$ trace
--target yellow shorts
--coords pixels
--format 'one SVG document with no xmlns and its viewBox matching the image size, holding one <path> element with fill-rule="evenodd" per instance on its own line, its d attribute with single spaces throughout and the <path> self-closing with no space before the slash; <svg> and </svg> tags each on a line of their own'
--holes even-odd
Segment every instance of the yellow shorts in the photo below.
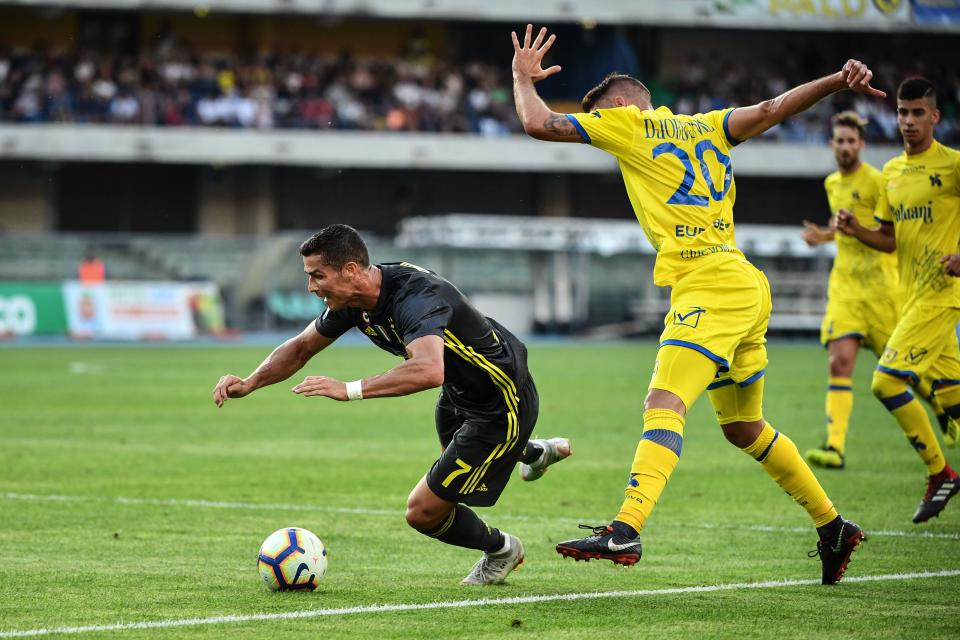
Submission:
<svg viewBox="0 0 960 640">
<path fill-rule="evenodd" d="M 893 298 L 884 296 L 873 299 L 853 300 L 829 300 L 826 309 L 821 328 L 820 337 L 821 343 L 826 347 L 831 341 L 849 337 L 856 337 L 865 345 L 872 349 L 877 356 L 881 354 L 897 323 L 899 312 L 899 303 Z"/>
<path fill-rule="evenodd" d="M 876 369 L 889 374 L 909 377 L 914 384 L 921 378 L 930 378 L 933 388 L 960 383 L 960 347 L 956 331 L 960 316 L 960 309 L 956 308 L 919 304 L 904 310 L 903 315 L 889 339 Z"/>
<path fill-rule="evenodd" d="M 671 297 L 671 308 L 665 319 L 665 328 L 660 338 L 660 344 L 687 347 L 698 351 L 718 365 L 718 378 L 746 384 L 761 377 L 767 364 L 765 337 L 772 307 L 769 283 L 761 271 L 748 262 L 729 259 L 707 265 L 688 274 L 674 285 Z"/>
</svg>

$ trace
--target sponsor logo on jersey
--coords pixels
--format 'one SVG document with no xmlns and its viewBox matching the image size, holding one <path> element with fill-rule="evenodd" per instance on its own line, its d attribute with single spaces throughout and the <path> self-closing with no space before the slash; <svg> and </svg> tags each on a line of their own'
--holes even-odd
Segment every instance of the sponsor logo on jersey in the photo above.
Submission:
<svg viewBox="0 0 960 640">
<path fill-rule="evenodd" d="M 928 351 L 927 349 L 920 347 L 911 347 L 908 352 L 907 359 L 911 364 L 915 364 L 919 362 L 927 355 Z"/>
<path fill-rule="evenodd" d="M 705 231 L 707 229 L 699 226 L 679 225 L 675 225 L 675 233 L 676 237 L 694 237 Z"/>
<path fill-rule="evenodd" d="M 933 212 L 932 201 L 928 201 L 927 206 L 904 207 L 902 203 L 897 207 L 891 208 L 896 221 L 917 220 L 922 220 L 924 224 L 929 224 L 934 221 Z"/>
<path fill-rule="evenodd" d="M 681 325 L 693 328 L 697 328 L 700 317 L 703 314 L 707 312 L 703 307 L 686 307 L 675 310 L 674 315 L 674 325 Z"/>
</svg>

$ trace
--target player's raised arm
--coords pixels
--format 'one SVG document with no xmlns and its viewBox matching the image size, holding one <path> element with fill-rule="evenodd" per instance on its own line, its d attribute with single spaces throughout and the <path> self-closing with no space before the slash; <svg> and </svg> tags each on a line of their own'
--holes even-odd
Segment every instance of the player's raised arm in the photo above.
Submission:
<svg viewBox="0 0 960 640">
<path fill-rule="evenodd" d="M 293 388 L 294 393 L 306 396 L 323 396 L 342 401 L 371 398 L 402 396 L 441 386 L 444 381 L 444 343 L 441 337 L 434 335 L 426 335 L 413 340 L 407 345 L 408 359 L 384 373 L 348 383 L 324 376 L 308 376 L 299 384 Z"/>
<path fill-rule="evenodd" d="M 331 344 L 336 339 L 320 334 L 313 321 L 301 333 L 279 345 L 245 380 L 230 374 L 221 377 L 213 391 L 213 400 L 218 407 L 222 406 L 228 398 L 241 398 L 262 387 L 285 380 L 301 369 L 315 355 Z"/>
<path fill-rule="evenodd" d="M 861 61 L 850 59 L 838 72 L 798 86 L 775 98 L 750 106 L 736 108 L 731 114 L 728 121 L 729 132 L 736 140 L 743 141 L 761 134 L 786 119 L 806 110 L 825 97 L 840 90 L 849 89 L 868 95 L 882 98 L 886 97 L 886 93 L 871 86 L 870 82 L 874 73 Z"/>
<path fill-rule="evenodd" d="M 560 71 L 561 66 L 553 66 L 546 69 L 542 69 L 542 60 L 553 44 L 556 38 L 555 33 L 545 39 L 547 32 L 546 27 L 541 28 L 536 37 L 532 40 L 533 25 L 527 24 L 522 46 L 515 31 L 511 33 L 514 50 L 512 66 L 515 104 L 518 116 L 527 134 L 539 140 L 582 143 L 583 139 L 573 124 L 563 114 L 552 112 L 538 94 L 533 84 Z"/>
</svg>

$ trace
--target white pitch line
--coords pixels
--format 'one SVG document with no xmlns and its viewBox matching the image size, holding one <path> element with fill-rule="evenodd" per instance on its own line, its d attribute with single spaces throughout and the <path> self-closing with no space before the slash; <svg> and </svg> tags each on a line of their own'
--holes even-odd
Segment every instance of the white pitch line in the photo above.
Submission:
<svg viewBox="0 0 960 640">
<path fill-rule="evenodd" d="M 524 596 L 439 602 L 373 605 L 326 609 L 317 609 L 277 613 L 214 616 L 214 617 L 165 620 L 97 625 L 0 631 L 0 638 L 13 638 L 32 637 L 57 634 L 78 634 L 98 632 L 174 628 L 179 627 L 284 620 L 303 619 L 360 614 L 372 614 L 424 610 L 449 609 L 488 606 L 525 604 L 609 598 L 624 598 L 757 589 L 779 588 L 797 586 L 819 585 L 819 581 L 807 579 L 746 583 L 735 583 L 673 588 Z M 953 577 L 960 576 L 960 570 L 944 570 L 940 571 L 886 574 L 845 578 L 844 583 L 857 583 Z"/>
<path fill-rule="evenodd" d="M 398 510 L 326 506 L 303 504 L 230 502 L 196 499 L 154 499 L 119 497 L 114 498 L 76 495 L 47 495 L 6 492 L 0 494 L 0 499 L 42 502 L 92 502 L 129 505 L 246 510 L 259 510 L 278 511 L 283 510 L 396 517 L 402 517 L 404 513 Z M 795 533 L 810 534 L 810 528 L 761 525 L 699 523 L 684 523 L 684 527 L 710 530 L 723 529 L 778 533 Z M 960 533 L 948 533 L 917 531 L 885 530 L 868 530 L 869 537 L 889 537 L 960 540 Z M 501 514 L 490 514 L 492 520 L 509 520 L 525 522 L 552 522 L 569 524 L 581 519 Z M 583 518 L 582 520 L 600 521 L 604 518 Z"/>
</svg>

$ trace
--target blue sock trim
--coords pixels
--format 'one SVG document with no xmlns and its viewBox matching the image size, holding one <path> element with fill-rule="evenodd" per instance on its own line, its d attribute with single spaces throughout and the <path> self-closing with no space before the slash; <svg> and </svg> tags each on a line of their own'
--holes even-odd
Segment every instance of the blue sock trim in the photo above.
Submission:
<svg viewBox="0 0 960 640">
<path fill-rule="evenodd" d="M 881 399 L 882 404 L 886 407 L 888 411 L 893 411 L 905 405 L 914 400 L 914 396 L 908 390 L 898 395 Z"/>
<path fill-rule="evenodd" d="M 828 390 L 833 391 L 848 391 L 852 392 L 852 386 L 842 385 L 828 385 Z"/>
<path fill-rule="evenodd" d="M 683 438 L 679 433 L 666 429 L 651 429 L 643 432 L 641 440 L 649 440 L 666 448 L 669 449 L 679 457 L 681 455 Z"/>
<path fill-rule="evenodd" d="M 758 462 L 762 463 L 767 456 L 777 440 L 779 436 L 779 431 L 776 431 L 774 437 L 770 443 L 760 456 L 756 458 Z"/>
<path fill-rule="evenodd" d="M 699 352 L 721 366 L 721 370 L 729 370 L 729 362 L 725 359 L 713 353 L 704 347 L 695 343 L 681 340 L 672 339 L 668 339 L 659 344 L 660 347 L 671 345 L 689 348 Z"/>
</svg>

